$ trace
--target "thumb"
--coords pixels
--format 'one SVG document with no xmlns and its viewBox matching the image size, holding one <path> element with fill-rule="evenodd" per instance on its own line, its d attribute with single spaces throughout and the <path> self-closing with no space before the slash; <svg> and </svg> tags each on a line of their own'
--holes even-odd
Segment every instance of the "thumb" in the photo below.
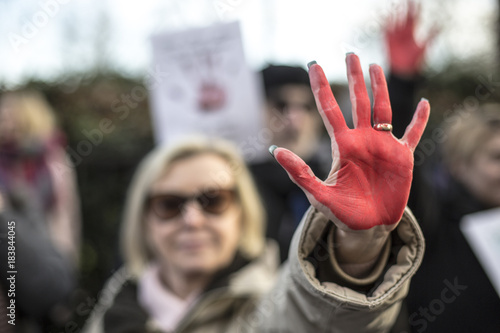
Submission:
<svg viewBox="0 0 500 333">
<path fill-rule="evenodd" d="M 274 146 L 272 146 L 268 149 L 278 162 L 286 171 L 293 182 L 303 189 L 303 191 L 314 196 L 316 192 L 320 190 L 323 185 L 322 181 L 316 177 L 310 167 L 297 155 L 287 149 Z"/>
</svg>

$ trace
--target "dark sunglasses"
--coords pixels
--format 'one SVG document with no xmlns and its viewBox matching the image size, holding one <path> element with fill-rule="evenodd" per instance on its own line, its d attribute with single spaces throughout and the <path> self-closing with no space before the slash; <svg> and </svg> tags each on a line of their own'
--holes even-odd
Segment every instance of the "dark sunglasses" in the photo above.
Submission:
<svg viewBox="0 0 500 333">
<path fill-rule="evenodd" d="M 211 189 L 198 194 L 190 196 L 183 196 L 175 194 L 161 194 L 149 196 L 148 204 L 151 211 L 158 217 L 162 219 L 171 219 L 177 217 L 183 210 L 185 205 L 189 202 L 195 200 L 200 206 L 204 212 L 215 215 L 219 215 L 226 211 L 234 201 L 236 196 L 236 191 L 232 189 Z"/>
</svg>

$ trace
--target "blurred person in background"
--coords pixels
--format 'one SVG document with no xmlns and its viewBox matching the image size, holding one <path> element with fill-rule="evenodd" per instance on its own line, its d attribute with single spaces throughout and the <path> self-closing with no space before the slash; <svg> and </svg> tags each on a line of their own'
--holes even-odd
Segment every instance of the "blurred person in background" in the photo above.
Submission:
<svg viewBox="0 0 500 333">
<path fill-rule="evenodd" d="M 432 155 L 427 154 L 424 163 L 415 164 L 414 176 L 408 204 L 422 227 L 426 240 L 427 248 L 422 266 L 412 281 L 409 294 L 394 332 L 408 331 L 419 332 L 498 332 L 500 328 L 500 299 L 460 230 L 460 222 L 464 215 L 500 206 L 500 104 L 485 104 L 476 109 L 446 117 L 439 127 L 442 135 L 439 149 Z M 404 10 L 398 11 L 388 21 L 385 38 L 391 73 L 388 80 L 388 86 L 393 114 L 394 132 L 397 137 L 403 136 L 400 126 L 411 119 L 416 90 L 426 82 L 422 69 L 424 64 L 426 50 L 439 31 L 435 26 L 425 40 L 417 42 L 415 32 L 420 14 L 419 5 L 413 1 L 408 1 Z M 447 301 L 442 309 L 437 302 Z"/>
<path fill-rule="evenodd" d="M 22 333 L 44 333 L 63 327 L 71 319 L 72 310 L 70 297 L 76 285 L 77 278 L 74 264 L 60 250 L 54 242 L 45 225 L 40 220 L 40 213 L 30 200 L 20 201 L 24 198 L 17 198 L 11 201 L 0 191 L 0 283 L 6 302 L 10 307 L 14 306 L 13 312 L 8 308 L 3 308 L 0 315 L 4 315 L 3 309 L 7 309 L 6 319 L 10 328 Z"/>
<path fill-rule="evenodd" d="M 417 102 L 416 90 L 425 85 L 425 77 L 423 73 L 425 62 L 425 56 L 433 41 L 439 33 L 440 28 L 436 25 L 429 30 L 427 36 L 417 42 L 416 31 L 419 21 L 421 8 L 419 2 L 408 0 L 396 7 L 394 11 L 389 15 L 384 31 L 385 46 L 389 63 L 388 87 L 393 115 L 394 134 L 398 139 L 404 135 L 403 126 L 411 120 L 413 110 Z M 418 185 L 422 180 L 424 172 L 420 165 L 416 165 L 408 204 L 419 221 L 428 213 L 421 207 L 428 199 L 428 194 Z"/>
<path fill-rule="evenodd" d="M 291 178 L 305 193 L 312 205 L 305 214 L 292 242 L 288 261 L 278 270 L 279 257 L 274 241 L 265 241 L 263 211 L 257 191 L 244 161 L 233 146 L 217 139 L 202 139 L 183 142 L 171 147 L 158 147 L 143 160 L 132 181 L 126 201 L 121 239 L 125 265 L 109 280 L 84 332 L 298 332 L 328 331 L 349 332 L 385 332 L 391 327 L 407 290 L 410 278 L 418 267 L 424 248 L 418 225 L 409 210 L 405 209 L 411 181 L 412 153 L 425 127 L 430 108 L 426 100 L 420 103 L 403 140 L 397 140 L 391 135 L 389 99 L 382 69 L 375 64 L 370 67 L 374 96 L 374 126 L 371 125 L 370 105 L 359 60 L 355 54 L 348 54 L 347 67 L 351 95 L 354 101 L 355 129 L 348 128 L 320 66 L 312 62 L 309 73 L 318 108 L 331 139 L 333 159 L 329 175 L 325 181 L 319 180 L 300 157 L 284 148 L 274 146 L 269 150 Z M 390 181 L 394 176 L 400 180 L 396 186 Z"/>
<path fill-rule="evenodd" d="M 271 142 L 278 146 L 290 149 L 307 162 L 313 171 L 320 178 L 324 178 L 328 173 L 331 162 L 329 144 L 324 135 L 324 131 L 321 127 L 321 120 L 317 111 L 310 85 L 307 71 L 301 67 L 278 65 L 270 65 L 261 71 L 265 95 L 265 127 L 270 129 L 273 135 Z M 250 164 L 250 169 L 255 179 L 261 196 L 265 205 L 267 225 L 266 236 L 279 242 L 281 262 L 286 259 L 293 234 L 302 217 L 310 204 L 302 190 L 290 182 L 287 173 L 270 158 L 262 162 Z"/>
<path fill-rule="evenodd" d="M 79 201 L 74 170 L 64 151 L 65 141 L 62 133 L 58 130 L 54 113 L 40 92 L 29 90 L 3 92 L 0 96 L 0 188 L 4 209 L 2 224 L 6 224 L 9 216 L 16 222 L 18 253 L 18 272 L 17 281 L 19 288 L 18 308 L 27 321 L 32 319 L 37 323 L 48 321 L 57 321 L 57 314 L 51 313 L 52 307 L 64 302 L 76 280 L 75 272 L 78 264 L 80 235 L 80 222 Z M 5 246 L 2 250 L 2 255 L 7 255 Z M 36 287 L 36 292 L 27 292 Z"/>
<path fill-rule="evenodd" d="M 420 6 L 416 1 L 407 0 L 405 5 L 401 4 L 390 14 L 387 20 L 384 32 L 385 42 L 385 46 L 389 63 L 389 68 L 388 85 L 393 111 L 393 124 L 397 125 L 406 124 L 412 119 L 412 113 L 408 109 L 413 107 L 415 103 L 415 92 L 420 85 L 423 84 L 425 79 L 422 72 L 425 61 L 426 53 L 433 41 L 439 33 L 439 28 L 436 26 L 429 31 L 427 36 L 420 41 L 417 41 L 416 32 L 420 17 Z M 404 128 L 394 128 L 394 133 L 396 137 L 402 137 L 404 133 Z"/>
<path fill-rule="evenodd" d="M 421 268 L 412 282 L 408 300 L 409 322 L 415 332 L 441 332 L 445 331 L 462 332 L 497 332 L 500 328 L 500 298 L 460 229 L 460 222 L 465 215 L 493 208 L 500 208 L 500 105 L 492 103 L 455 115 L 442 124 L 445 139 L 441 145 L 441 158 L 429 159 L 422 185 L 429 196 L 422 208 L 433 213 L 420 220 L 427 242 L 427 251 Z M 448 292 L 444 309 L 438 312 L 433 307 L 431 312 L 424 310 L 431 308 L 436 299 L 440 300 L 446 288 L 450 289 L 449 284 L 454 286 L 453 295 Z"/>
<path fill-rule="evenodd" d="M 66 139 L 62 132 L 57 128 L 55 114 L 45 99 L 38 91 L 20 91 L 4 92 L 0 97 L 0 189 L 14 201 L 18 196 L 31 202 L 41 213 L 37 220 L 46 225 L 55 244 L 63 254 L 76 264 L 79 254 L 80 232 L 80 219 L 79 202 L 74 168 L 65 153 Z"/>
</svg>

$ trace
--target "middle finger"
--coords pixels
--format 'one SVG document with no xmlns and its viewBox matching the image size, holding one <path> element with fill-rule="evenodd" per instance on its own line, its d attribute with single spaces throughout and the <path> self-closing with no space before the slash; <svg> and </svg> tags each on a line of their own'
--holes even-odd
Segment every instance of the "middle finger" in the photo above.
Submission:
<svg viewBox="0 0 500 333">
<path fill-rule="evenodd" d="M 370 102 L 366 88 L 363 74 L 358 56 L 353 53 L 348 53 L 346 58 L 349 89 L 350 96 L 352 107 L 352 115 L 355 128 L 367 128 L 371 127 L 371 115 Z"/>
</svg>

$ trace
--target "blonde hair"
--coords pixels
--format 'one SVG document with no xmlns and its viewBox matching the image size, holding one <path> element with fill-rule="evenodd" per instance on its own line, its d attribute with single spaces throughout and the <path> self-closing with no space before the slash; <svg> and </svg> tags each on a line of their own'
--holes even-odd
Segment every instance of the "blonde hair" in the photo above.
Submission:
<svg viewBox="0 0 500 333">
<path fill-rule="evenodd" d="M 56 129 L 56 119 L 53 110 L 41 93 L 33 90 L 21 90 L 17 91 L 12 91 L 2 94 L 2 107 L 11 108 L 11 115 L 14 116 L 17 126 L 16 130 L 21 141 L 20 145 L 25 146 L 34 142 L 45 141 L 53 134 Z"/>
<path fill-rule="evenodd" d="M 242 232 L 239 244 L 239 251 L 250 260 L 256 257 L 263 251 L 265 242 L 264 233 L 264 210 L 251 175 L 236 148 L 230 143 L 220 139 L 209 138 L 193 138 L 171 147 L 159 146 L 147 155 L 140 164 L 133 178 L 127 194 L 121 232 L 121 246 L 125 264 L 131 274 L 137 278 L 141 273 L 147 264 L 154 256 L 147 244 L 144 219 L 146 201 L 152 184 L 156 181 L 171 167 L 174 162 L 186 157 L 207 153 L 219 156 L 225 160 L 232 170 L 236 185 L 236 189 L 242 209 Z M 228 175 L 219 175 L 223 177 Z"/>
<path fill-rule="evenodd" d="M 500 104 L 489 103 L 463 113 L 445 128 L 446 139 L 443 143 L 443 158 L 446 165 L 453 171 L 460 165 L 470 163 L 478 149 L 492 138 L 496 134 L 500 133 Z"/>
</svg>

